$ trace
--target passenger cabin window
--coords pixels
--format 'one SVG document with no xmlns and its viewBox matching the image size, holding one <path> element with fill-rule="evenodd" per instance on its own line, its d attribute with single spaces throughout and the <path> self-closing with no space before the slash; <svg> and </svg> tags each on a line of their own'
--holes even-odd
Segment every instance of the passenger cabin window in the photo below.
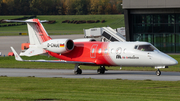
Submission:
<svg viewBox="0 0 180 101">
<path fill-rule="evenodd" d="M 98 53 L 100 54 L 101 53 L 101 49 L 99 49 Z"/>
<path fill-rule="evenodd" d="M 108 53 L 108 49 L 105 49 L 105 53 Z"/>
<path fill-rule="evenodd" d="M 154 51 L 156 49 L 150 45 L 141 45 L 137 46 L 137 45 L 133 48 L 143 51 Z"/>
<path fill-rule="evenodd" d="M 120 46 L 118 49 L 117 47 L 116 54 L 121 54 L 122 49 L 121 48 Z"/>
<path fill-rule="evenodd" d="M 92 53 L 94 53 L 94 47 L 92 50 Z"/>
<path fill-rule="evenodd" d="M 112 47 L 111 52 L 112 54 L 116 52 L 115 51 Z"/>
</svg>

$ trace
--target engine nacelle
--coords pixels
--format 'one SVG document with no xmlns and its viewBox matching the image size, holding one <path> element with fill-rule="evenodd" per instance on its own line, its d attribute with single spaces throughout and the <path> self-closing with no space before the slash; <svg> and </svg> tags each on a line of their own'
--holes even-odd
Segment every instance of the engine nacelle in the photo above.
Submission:
<svg viewBox="0 0 180 101">
<path fill-rule="evenodd" d="M 74 49 L 74 42 L 72 40 L 68 39 L 55 39 L 47 41 L 42 44 L 44 49 L 49 51 L 57 53 L 62 53 L 60 54 L 69 52 Z"/>
</svg>

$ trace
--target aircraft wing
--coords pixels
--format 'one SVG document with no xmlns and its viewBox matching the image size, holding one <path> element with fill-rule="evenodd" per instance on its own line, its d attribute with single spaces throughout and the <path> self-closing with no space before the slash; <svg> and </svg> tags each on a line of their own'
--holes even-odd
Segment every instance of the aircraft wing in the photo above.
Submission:
<svg viewBox="0 0 180 101">
<path fill-rule="evenodd" d="M 19 61 L 33 62 L 44 62 L 57 63 L 68 63 L 75 64 L 88 65 L 93 65 L 96 63 L 90 62 L 86 62 L 72 61 L 58 60 L 23 60 L 17 53 L 14 49 L 13 47 L 10 47 L 14 54 L 16 60 Z"/>
</svg>

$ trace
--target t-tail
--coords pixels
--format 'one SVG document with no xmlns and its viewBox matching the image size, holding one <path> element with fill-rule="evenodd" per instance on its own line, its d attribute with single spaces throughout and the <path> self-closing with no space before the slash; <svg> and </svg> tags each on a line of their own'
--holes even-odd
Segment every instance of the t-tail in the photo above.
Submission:
<svg viewBox="0 0 180 101">
<path fill-rule="evenodd" d="M 29 36 L 30 45 L 29 46 L 29 50 L 28 48 L 25 52 L 21 52 L 20 55 L 23 56 L 31 56 L 43 54 L 47 53 L 47 51 L 43 49 L 43 47 L 42 43 L 46 42 L 47 41 L 52 39 L 50 37 L 43 26 L 41 22 L 47 22 L 45 21 L 41 21 L 38 19 L 30 19 L 28 20 L 23 21 L 21 20 L 4 20 L 7 22 L 23 22 L 27 23 L 28 32 Z"/>
</svg>

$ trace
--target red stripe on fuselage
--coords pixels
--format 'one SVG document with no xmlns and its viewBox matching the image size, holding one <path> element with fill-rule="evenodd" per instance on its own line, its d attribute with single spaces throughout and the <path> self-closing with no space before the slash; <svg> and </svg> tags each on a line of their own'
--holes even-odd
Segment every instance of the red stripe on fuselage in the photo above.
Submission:
<svg viewBox="0 0 180 101">
<path fill-rule="evenodd" d="M 114 65 L 114 64 L 109 55 L 109 51 L 107 51 L 108 49 L 108 43 L 102 42 L 75 42 L 74 44 L 75 46 L 73 50 L 72 51 L 65 54 L 59 54 L 51 52 L 49 52 L 49 54 L 57 58 L 68 61 L 72 61 L 87 62 L 92 62 L 97 64 L 95 65 L 104 65 L 109 66 Z M 92 51 L 92 47 L 93 45 L 97 45 L 96 50 Z M 95 57 L 92 58 L 91 55 L 92 52 L 95 52 Z"/>
</svg>

